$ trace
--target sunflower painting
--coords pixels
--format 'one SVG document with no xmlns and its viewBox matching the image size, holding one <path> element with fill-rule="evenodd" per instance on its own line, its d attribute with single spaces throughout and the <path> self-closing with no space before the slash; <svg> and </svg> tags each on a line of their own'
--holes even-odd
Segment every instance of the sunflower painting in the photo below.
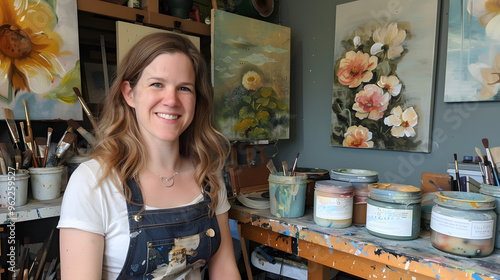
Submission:
<svg viewBox="0 0 500 280">
<path fill-rule="evenodd" d="M 290 64 L 290 28 L 218 10 L 212 10 L 212 69 L 215 98 L 215 120 L 219 130 L 230 140 L 247 141 L 289 139 L 289 102 L 290 94 L 289 90 Z"/>
<path fill-rule="evenodd" d="M 82 120 L 82 114 L 81 107 L 72 87 L 81 88 L 78 36 L 77 9 L 75 0 L 1 0 L 0 8 L 0 107 L 13 109 L 16 119 L 24 119 L 24 108 L 23 99 L 27 102 L 30 119 L 37 120 L 60 119 L 69 119 Z M 3 109 L 0 113 L 0 118 L 4 118 Z"/>
<path fill-rule="evenodd" d="M 365 148 L 419 152 L 430 152 L 430 141 L 434 84 L 434 75 L 437 23 L 439 0 L 426 0 L 418 1 L 404 0 L 396 2 L 389 0 L 361 0 L 337 6 L 335 40 L 332 110 L 331 145 L 354 148 Z"/>
</svg>

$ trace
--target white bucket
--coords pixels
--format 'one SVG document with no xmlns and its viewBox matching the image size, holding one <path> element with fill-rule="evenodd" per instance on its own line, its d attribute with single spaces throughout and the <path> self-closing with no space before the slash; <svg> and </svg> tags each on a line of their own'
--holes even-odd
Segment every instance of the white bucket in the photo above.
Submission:
<svg viewBox="0 0 500 280">
<path fill-rule="evenodd" d="M 21 169 L 14 174 L 0 175 L 0 203 L 1 207 L 7 207 L 12 206 L 19 207 L 27 204 L 28 188 L 28 180 L 30 177 L 28 170 Z"/>
<path fill-rule="evenodd" d="M 33 168 L 28 168 L 31 176 L 31 186 L 34 199 L 39 200 L 49 200 L 59 198 L 61 193 L 62 177 L 64 168 L 62 165 L 57 167 Z"/>
</svg>

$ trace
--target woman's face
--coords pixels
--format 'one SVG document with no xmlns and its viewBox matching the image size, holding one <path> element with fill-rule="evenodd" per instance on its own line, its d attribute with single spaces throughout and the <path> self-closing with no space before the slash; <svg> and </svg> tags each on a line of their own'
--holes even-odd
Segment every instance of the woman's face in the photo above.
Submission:
<svg viewBox="0 0 500 280">
<path fill-rule="evenodd" d="M 173 53 L 171 54 L 162 54 L 155 58 L 144 70 L 135 88 L 132 90 L 128 81 L 125 81 L 122 85 L 122 92 L 125 99 L 129 106 L 135 109 L 137 119 L 139 127 L 143 136 L 149 143 L 154 144 L 157 140 L 164 141 L 178 141 L 179 137 L 191 123 L 194 117 L 196 101 L 195 84 L 195 73 L 193 65 L 191 61 L 187 55 L 180 53 Z"/>
</svg>

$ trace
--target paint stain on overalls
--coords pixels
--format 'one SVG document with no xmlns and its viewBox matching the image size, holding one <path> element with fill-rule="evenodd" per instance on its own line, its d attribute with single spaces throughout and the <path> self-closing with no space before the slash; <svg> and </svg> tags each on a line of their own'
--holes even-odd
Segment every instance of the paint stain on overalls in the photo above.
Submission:
<svg viewBox="0 0 500 280">
<path fill-rule="evenodd" d="M 193 270 L 202 268 L 216 252 L 220 244 L 220 233 L 218 223 L 215 215 L 209 217 L 210 198 L 205 192 L 203 201 L 193 205 L 167 209 L 142 210 L 143 198 L 140 190 L 135 181 L 131 180 L 128 184 L 132 192 L 133 203 L 127 202 L 128 217 L 130 229 L 130 243 L 124 266 L 117 279 L 182 280 Z"/>
</svg>

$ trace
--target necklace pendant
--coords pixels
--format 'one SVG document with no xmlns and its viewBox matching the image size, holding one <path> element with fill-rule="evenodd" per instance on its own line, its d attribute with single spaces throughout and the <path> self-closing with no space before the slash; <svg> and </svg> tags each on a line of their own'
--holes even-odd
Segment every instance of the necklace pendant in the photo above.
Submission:
<svg viewBox="0 0 500 280">
<path fill-rule="evenodd" d="M 174 179 L 173 177 L 169 178 L 167 178 L 160 176 L 160 182 L 163 187 L 169 188 L 173 186 L 174 184 Z M 169 181 L 173 181 L 170 183 L 169 185 Z"/>
</svg>

